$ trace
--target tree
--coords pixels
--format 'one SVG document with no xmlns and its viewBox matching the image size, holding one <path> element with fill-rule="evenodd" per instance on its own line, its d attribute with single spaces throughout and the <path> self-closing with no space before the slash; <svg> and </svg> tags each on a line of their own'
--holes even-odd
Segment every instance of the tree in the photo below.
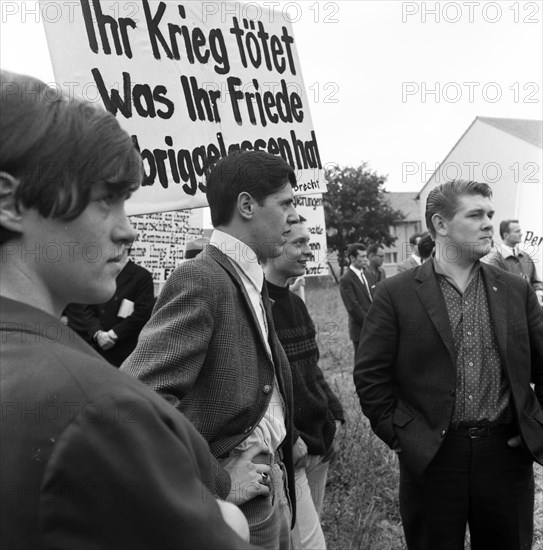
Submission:
<svg viewBox="0 0 543 550">
<path fill-rule="evenodd" d="M 390 245 L 397 239 L 388 232 L 391 225 L 403 219 L 404 215 L 399 211 L 392 208 L 386 198 L 386 192 L 383 187 L 386 181 L 386 177 L 378 175 L 370 170 L 365 162 L 358 167 L 349 167 L 329 169 L 326 173 L 328 188 L 327 192 L 323 195 L 327 234 L 327 243 L 328 249 L 337 251 L 341 274 L 348 262 L 346 251 L 351 244 L 359 242 L 368 245 L 374 243 L 380 243 L 386 246 Z"/>
</svg>

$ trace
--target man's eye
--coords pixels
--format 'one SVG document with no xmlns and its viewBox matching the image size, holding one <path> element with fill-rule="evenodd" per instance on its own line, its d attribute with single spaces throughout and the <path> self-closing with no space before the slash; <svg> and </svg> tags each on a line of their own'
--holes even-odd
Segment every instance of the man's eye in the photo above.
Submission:
<svg viewBox="0 0 543 550">
<path fill-rule="evenodd" d="M 98 201 L 102 203 L 107 206 L 111 206 L 116 203 L 122 201 L 128 200 L 132 196 L 132 191 L 128 191 L 125 193 L 109 193 L 103 196 L 98 198 Z"/>
</svg>

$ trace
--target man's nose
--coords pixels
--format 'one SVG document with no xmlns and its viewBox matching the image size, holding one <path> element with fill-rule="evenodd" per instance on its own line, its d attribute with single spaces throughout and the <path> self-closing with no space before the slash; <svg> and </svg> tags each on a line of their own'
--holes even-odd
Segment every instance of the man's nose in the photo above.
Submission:
<svg viewBox="0 0 543 550">
<path fill-rule="evenodd" d="M 289 224 L 294 224 L 299 223 L 300 219 L 298 214 L 294 207 L 295 206 L 291 206 L 288 216 L 287 220 Z"/>
<path fill-rule="evenodd" d="M 123 208 L 122 212 L 119 216 L 118 222 L 115 228 L 113 237 L 116 242 L 122 241 L 130 245 L 136 240 L 137 236 L 137 232 L 131 223 Z"/>
</svg>

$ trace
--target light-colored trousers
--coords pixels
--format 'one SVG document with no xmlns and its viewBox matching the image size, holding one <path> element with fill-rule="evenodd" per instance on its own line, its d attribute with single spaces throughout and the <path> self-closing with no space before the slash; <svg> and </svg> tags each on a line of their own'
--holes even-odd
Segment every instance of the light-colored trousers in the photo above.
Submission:
<svg viewBox="0 0 543 550">
<path fill-rule="evenodd" d="M 296 492 L 297 505 L 296 510 L 296 524 L 292 532 L 292 550 L 326 550 L 326 544 L 320 521 L 320 516 L 322 509 L 329 462 L 322 462 L 322 456 L 307 455 L 306 466 L 295 470 Z"/>
</svg>

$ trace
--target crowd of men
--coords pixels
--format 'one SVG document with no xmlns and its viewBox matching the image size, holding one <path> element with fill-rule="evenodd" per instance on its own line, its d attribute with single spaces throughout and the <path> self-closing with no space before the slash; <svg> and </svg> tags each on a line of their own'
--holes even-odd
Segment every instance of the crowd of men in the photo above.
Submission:
<svg viewBox="0 0 543 550">
<path fill-rule="evenodd" d="M 116 319 L 132 316 L 130 298 L 120 298 L 118 283 L 136 235 L 125 213 L 125 202 L 142 182 L 143 166 L 131 139 L 112 115 L 89 103 L 50 93 L 43 81 L 2 71 L 2 98 L 0 171 L 2 404 L 2 541 L 5 548 L 321 549 L 326 546 L 320 520 L 328 468 L 345 413 L 320 370 L 315 327 L 303 301 L 289 290 L 289 281 L 303 274 L 311 252 L 307 227 L 294 208 L 295 173 L 287 161 L 264 152 L 236 151 L 220 159 L 207 174 L 207 195 L 214 231 L 200 253 L 180 265 L 167 280 L 131 353 L 116 370 L 60 319 L 69 304 L 106 304 L 111 300 Z M 395 276 L 385 277 L 383 246 L 352 245 L 348 252 L 351 265 L 339 284 L 355 352 L 354 380 L 363 410 L 377 435 L 398 454 L 400 465 L 400 509 L 409 550 L 462 549 L 468 523 L 473 549 L 518 550 L 531 548 L 534 498 L 533 460 L 543 463 L 543 317 L 526 260 L 513 253 L 507 270 L 479 261 L 493 249 L 491 188 L 480 182 L 451 181 L 435 188 L 427 198 L 426 221 L 432 239 L 414 237 L 412 263 Z M 88 333 L 103 353 L 121 342 L 121 327 L 97 324 Z M 24 252 L 50 241 L 71 250 L 52 262 Z M 91 242 L 102 254 L 90 263 L 84 252 Z M 515 221 L 508 222 L 503 235 L 516 234 Z"/>
</svg>

